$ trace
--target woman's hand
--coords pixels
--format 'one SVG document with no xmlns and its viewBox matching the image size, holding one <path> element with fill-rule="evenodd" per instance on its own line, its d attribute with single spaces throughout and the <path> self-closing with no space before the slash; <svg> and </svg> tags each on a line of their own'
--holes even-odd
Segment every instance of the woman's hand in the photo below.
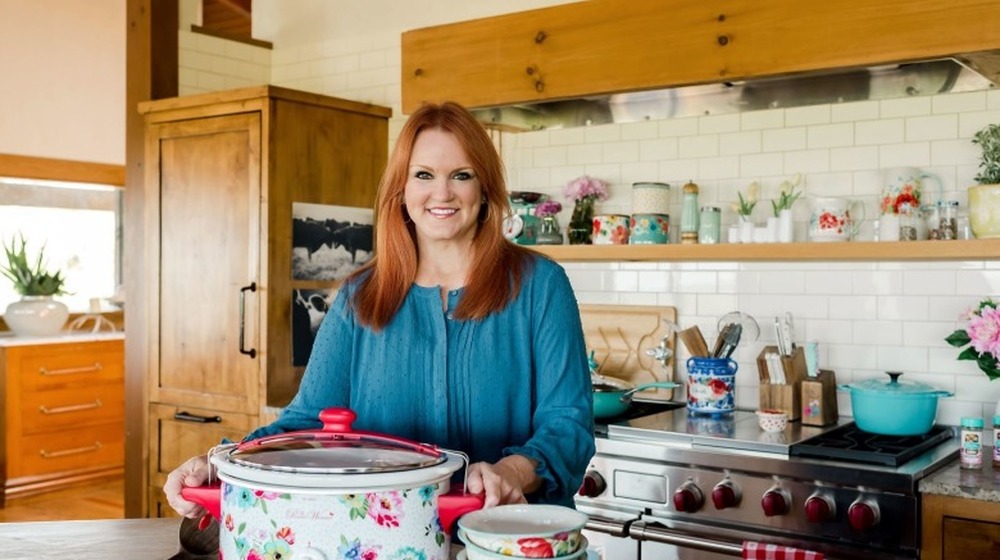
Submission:
<svg viewBox="0 0 1000 560">
<path fill-rule="evenodd" d="M 520 455 L 510 455 L 493 464 L 484 462 L 474 463 L 469 466 L 466 487 L 467 491 L 474 494 L 485 493 L 484 508 L 503 504 L 526 503 L 525 495 L 537 489 L 541 482 L 535 471 L 536 461 Z"/>
<path fill-rule="evenodd" d="M 164 493 L 169 504 L 177 513 L 185 517 L 194 519 L 204 516 L 207 512 L 202 506 L 184 499 L 181 495 L 182 487 L 195 487 L 203 485 L 209 478 L 210 468 L 209 462 L 205 456 L 198 456 L 190 459 L 174 470 L 169 474 L 163 488 Z"/>
</svg>

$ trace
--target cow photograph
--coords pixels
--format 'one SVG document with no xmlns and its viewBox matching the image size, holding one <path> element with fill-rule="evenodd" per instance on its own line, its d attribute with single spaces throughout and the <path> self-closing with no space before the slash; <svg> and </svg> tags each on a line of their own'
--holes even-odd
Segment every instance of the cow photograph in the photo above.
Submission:
<svg viewBox="0 0 1000 560">
<path fill-rule="evenodd" d="M 292 262 L 292 278 L 296 280 L 341 280 L 372 258 L 373 245 L 373 213 L 372 209 L 303 203 L 293 203 Z"/>
<path fill-rule="evenodd" d="M 317 290 L 295 289 L 292 293 L 292 312 L 291 317 L 292 329 L 292 365 L 296 367 L 304 367 L 307 363 L 318 330 L 334 297 L 335 292 L 331 290 Z"/>
</svg>

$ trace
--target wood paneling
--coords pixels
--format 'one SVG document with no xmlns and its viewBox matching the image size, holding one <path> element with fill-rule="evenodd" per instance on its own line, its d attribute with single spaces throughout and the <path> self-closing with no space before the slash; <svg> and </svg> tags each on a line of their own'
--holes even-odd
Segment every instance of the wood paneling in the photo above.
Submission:
<svg viewBox="0 0 1000 560">
<path fill-rule="evenodd" d="M 1000 503 L 938 495 L 923 495 L 922 500 L 922 533 L 921 560 L 982 559 L 1000 557 Z"/>
<path fill-rule="evenodd" d="M 408 31 L 402 36 L 402 112 L 409 114 L 424 101 L 456 100 L 471 108 L 746 79 L 932 59 L 963 53 L 974 53 L 981 66 L 1000 49 L 1000 4 L 989 0 L 955 0 L 946 4 L 929 0 L 891 0 L 875 3 L 864 0 L 847 0 L 817 4 L 788 0 L 750 3 L 738 0 L 724 0 L 710 3 L 681 0 L 593 0 Z"/>
</svg>

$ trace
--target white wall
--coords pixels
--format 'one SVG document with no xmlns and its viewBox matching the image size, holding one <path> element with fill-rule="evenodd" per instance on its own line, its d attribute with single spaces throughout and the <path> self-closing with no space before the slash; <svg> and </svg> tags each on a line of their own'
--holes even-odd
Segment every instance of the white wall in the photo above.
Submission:
<svg viewBox="0 0 1000 560">
<path fill-rule="evenodd" d="M 31 0 L 0 0 L 0 108 L 0 153 L 123 165 L 125 158 L 125 62 L 126 6 L 123 0 Z"/>
</svg>

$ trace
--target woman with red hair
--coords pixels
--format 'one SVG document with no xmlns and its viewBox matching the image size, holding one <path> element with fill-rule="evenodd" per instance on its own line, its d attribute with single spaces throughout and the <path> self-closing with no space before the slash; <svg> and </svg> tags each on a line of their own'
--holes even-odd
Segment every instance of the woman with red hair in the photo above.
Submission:
<svg viewBox="0 0 1000 560">
<path fill-rule="evenodd" d="M 375 257 L 344 282 L 320 328 L 298 393 L 274 423 L 252 432 L 247 439 L 295 430 L 319 428 L 318 411 L 338 405 L 356 411 L 355 429 L 386 433 L 465 452 L 470 458 L 467 485 L 471 493 L 485 492 L 486 506 L 527 501 L 570 505 L 594 450 L 591 387 L 578 305 L 565 272 L 558 264 L 502 237 L 502 221 L 510 211 L 501 160 L 485 129 L 461 105 L 424 105 L 407 120 L 396 142 L 380 184 L 376 204 Z M 204 458 L 194 458 L 172 472 L 164 488 L 171 506 L 184 516 L 197 517 L 202 509 L 180 497 L 181 485 L 202 485 L 209 470 Z"/>
</svg>

